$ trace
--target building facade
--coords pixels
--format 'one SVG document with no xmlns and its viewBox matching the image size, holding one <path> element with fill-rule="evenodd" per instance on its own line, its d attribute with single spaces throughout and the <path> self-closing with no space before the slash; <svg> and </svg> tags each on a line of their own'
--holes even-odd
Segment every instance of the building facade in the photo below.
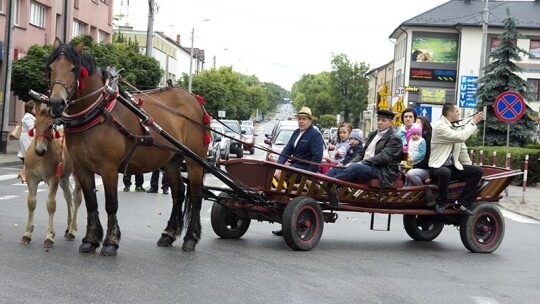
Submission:
<svg viewBox="0 0 540 304">
<path fill-rule="evenodd" d="M 83 34 L 90 34 L 98 42 L 103 41 L 112 42 L 113 0 L 0 0 L 0 46 L 2 50 L 2 59 L 6 57 L 9 47 L 6 38 L 6 27 L 8 26 L 9 4 L 13 5 L 13 15 L 14 26 L 11 31 L 12 37 L 11 46 L 13 50 L 13 61 L 23 57 L 31 46 L 37 44 L 41 45 L 52 44 L 57 37 L 64 42 L 69 41 L 74 37 Z M 24 106 L 22 102 L 16 102 L 16 98 L 12 96 L 9 100 L 9 104 L 1 107 L 9 112 L 9 130 L 22 118 Z M 7 62 L 1 61 L 0 69 L 5 70 Z M 0 86 L 4 92 L 4 78 L 0 81 Z"/>
<path fill-rule="evenodd" d="M 481 68 L 489 63 L 489 55 L 498 43 L 498 36 L 504 32 L 503 20 L 508 17 L 507 8 L 511 17 L 516 18 L 516 28 L 525 38 L 516 40 L 517 46 L 531 53 L 522 57 L 522 61 L 515 63 L 524 70 L 520 76 L 533 85 L 531 92 L 535 98 L 526 102 L 532 109 L 539 110 L 540 104 L 540 93 L 538 88 L 540 81 L 540 17 L 540 0 L 528 1 L 509 1 L 451 0 L 402 23 L 391 33 L 390 38 L 395 41 L 392 79 L 390 87 L 391 96 L 387 98 L 390 104 L 395 98 L 395 89 L 400 86 L 406 87 L 407 93 L 404 98 L 406 106 L 414 107 L 422 114 L 427 115 L 434 123 L 440 116 L 443 103 L 448 101 L 456 103 L 464 112 L 473 111 L 476 105 L 475 93 L 475 81 L 481 74 Z M 371 91 L 368 100 L 375 106 L 380 95 L 378 91 Z M 369 75 L 370 79 L 381 76 Z M 384 69 L 386 65 L 373 71 Z"/>
</svg>

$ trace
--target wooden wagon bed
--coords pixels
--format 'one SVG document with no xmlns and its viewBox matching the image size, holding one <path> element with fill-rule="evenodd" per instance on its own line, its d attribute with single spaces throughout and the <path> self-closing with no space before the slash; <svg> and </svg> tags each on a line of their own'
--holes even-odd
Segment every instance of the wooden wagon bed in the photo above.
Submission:
<svg viewBox="0 0 540 304">
<path fill-rule="evenodd" d="M 467 215 L 448 207 L 443 214 L 437 214 L 434 209 L 439 190 L 437 185 L 431 184 L 422 186 L 404 187 L 402 178 L 398 178 L 390 188 L 381 188 L 377 179 L 352 183 L 323 175 L 262 160 L 237 159 L 221 162 L 227 171 L 212 172 L 228 185 L 228 188 L 206 186 L 205 198 L 215 202 L 212 208 L 211 217 L 212 228 L 217 235 L 223 238 L 241 238 L 247 230 L 252 220 L 282 223 L 284 241 L 294 250 L 309 250 L 315 247 L 321 238 L 324 222 L 333 223 L 338 219 L 338 212 L 342 211 L 371 213 L 371 229 L 373 229 L 374 214 L 388 214 L 387 230 L 390 230 L 390 219 L 392 214 L 403 214 L 404 229 L 411 238 L 418 241 L 431 241 L 439 235 L 445 225 L 459 226 L 459 232 L 464 246 L 471 252 L 490 253 L 497 249 L 504 237 L 504 218 L 495 203 L 502 198 L 502 193 L 515 177 L 522 174 L 521 171 L 481 165 L 484 173 L 478 187 L 474 202 L 471 207 L 472 215 Z M 454 202 L 464 188 L 465 182 L 450 182 L 448 202 Z M 221 191 L 218 196 L 214 191 Z"/>
</svg>

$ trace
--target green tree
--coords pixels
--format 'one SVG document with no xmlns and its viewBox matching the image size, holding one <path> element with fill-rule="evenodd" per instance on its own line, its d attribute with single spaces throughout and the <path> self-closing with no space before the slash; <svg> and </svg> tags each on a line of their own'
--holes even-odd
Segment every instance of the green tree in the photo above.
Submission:
<svg viewBox="0 0 540 304">
<path fill-rule="evenodd" d="M 321 126 L 321 127 L 326 128 L 336 127 L 337 125 L 337 119 L 336 115 L 328 114 L 324 114 L 319 117 L 319 122 Z"/>
<path fill-rule="evenodd" d="M 96 44 L 90 35 L 81 35 L 73 38 L 69 44 L 76 45 L 84 41 L 86 51 L 90 53 L 95 59 L 98 66 L 103 68 L 108 67 L 124 68 L 121 74 L 124 79 L 139 89 L 152 88 L 157 87 L 162 76 L 162 72 L 157 61 L 153 58 L 140 54 L 137 43 L 113 42 L 113 44 L 103 43 Z M 52 51 L 52 46 L 48 45 L 44 46 L 34 45 L 29 50 L 26 56 L 18 60 L 14 61 L 13 66 L 11 87 L 13 94 L 23 101 L 27 101 L 31 99 L 27 94 L 30 89 L 42 93 L 46 92 L 48 85 L 48 81 L 44 72 L 46 62 Z"/>
<path fill-rule="evenodd" d="M 331 94 L 332 90 L 331 77 L 329 72 L 323 72 L 318 74 L 304 74 L 299 81 L 294 84 L 291 93 L 294 108 L 298 111 L 301 107 L 306 106 L 311 108 L 313 115 L 317 117 L 326 114 L 334 114 L 335 112 L 334 100 L 335 96 Z"/>
<path fill-rule="evenodd" d="M 500 121 L 496 116 L 494 112 L 493 106 L 498 95 L 507 91 L 515 91 L 522 95 L 526 100 L 531 98 L 527 92 L 527 88 L 531 86 L 528 82 L 524 80 L 517 74 L 523 71 L 515 62 L 521 61 L 521 54 L 525 55 L 529 52 L 516 46 L 517 39 L 525 38 L 516 29 L 515 19 L 510 16 L 509 8 L 507 8 L 508 17 L 503 22 L 505 31 L 498 38 L 500 42 L 490 55 L 491 63 L 485 66 L 483 70 L 484 76 L 478 80 L 479 86 L 477 93 L 478 100 L 477 107 L 477 111 L 482 111 L 484 106 L 487 106 L 486 120 L 478 123 L 478 129 L 483 130 L 485 122 L 485 136 L 484 140 L 486 146 L 505 146 L 507 135 L 507 124 Z M 511 124 L 510 129 L 509 145 L 524 147 L 534 128 L 534 123 L 526 114 L 521 119 Z M 535 113 L 527 107 L 526 112 L 533 114 Z M 477 138 L 481 145 L 482 135 Z"/>
<path fill-rule="evenodd" d="M 335 105 L 334 109 L 343 113 L 343 120 L 351 122 L 355 125 L 359 124 L 362 111 L 366 110 L 367 104 L 368 82 L 366 75 L 370 67 L 364 63 L 351 63 L 346 54 L 339 54 L 333 56 L 331 61 L 332 65 L 331 78 L 332 92 L 335 97 Z"/>
</svg>

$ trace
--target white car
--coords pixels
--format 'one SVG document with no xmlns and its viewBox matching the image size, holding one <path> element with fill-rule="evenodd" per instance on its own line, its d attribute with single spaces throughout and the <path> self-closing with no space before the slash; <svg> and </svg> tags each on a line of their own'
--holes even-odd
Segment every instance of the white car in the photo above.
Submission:
<svg viewBox="0 0 540 304">
<path fill-rule="evenodd" d="M 230 139 L 222 135 L 226 133 L 222 124 L 212 123 L 212 127 L 215 132 L 214 133 L 216 136 L 220 138 L 220 152 L 219 152 L 221 161 L 222 160 L 228 160 L 230 155 Z"/>
</svg>

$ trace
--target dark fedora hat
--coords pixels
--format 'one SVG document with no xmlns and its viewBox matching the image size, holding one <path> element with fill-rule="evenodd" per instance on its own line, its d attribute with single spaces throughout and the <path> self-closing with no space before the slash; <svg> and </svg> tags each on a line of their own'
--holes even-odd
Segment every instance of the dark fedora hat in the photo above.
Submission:
<svg viewBox="0 0 540 304">
<path fill-rule="evenodd" d="M 390 119 L 393 119 L 395 115 L 396 114 L 392 112 L 387 110 L 378 110 L 377 113 L 377 117 L 382 117 Z"/>
</svg>

